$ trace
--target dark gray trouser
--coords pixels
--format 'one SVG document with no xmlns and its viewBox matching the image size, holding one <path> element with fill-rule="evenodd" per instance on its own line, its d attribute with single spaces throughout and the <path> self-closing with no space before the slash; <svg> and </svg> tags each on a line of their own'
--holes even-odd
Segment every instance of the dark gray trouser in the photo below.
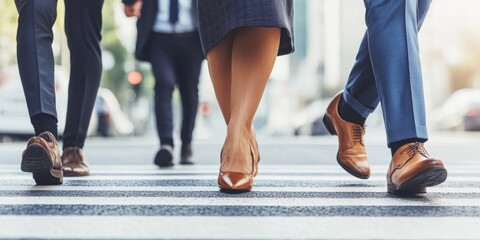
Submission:
<svg viewBox="0 0 480 240">
<path fill-rule="evenodd" d="M 102 20 L 101 11 L 103 4 L 103 0 L 65 0 L 65 27 L 71 59 L 71 67 L 67 116 L 64 134 L 64 146 L 76 146 L 83 147 L 97 92 L 100 82 L 102 68 L 100 43 Z M 52 27 L 56 19 L 57 0 L 15 0 L 19 16 L 17 38 L 17 55 L 20 74 L 29 112 L 30 117 L 43 113 L 57 117 L 55 105 L 54 74 L 54 59 L 51 46 L 53 39 Z"/>
</svg>

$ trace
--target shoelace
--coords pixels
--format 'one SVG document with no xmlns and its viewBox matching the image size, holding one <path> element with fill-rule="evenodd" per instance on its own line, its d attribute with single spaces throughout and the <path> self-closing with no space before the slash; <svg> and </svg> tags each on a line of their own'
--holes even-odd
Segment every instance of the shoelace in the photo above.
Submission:
<svg viewBox="0 0 480 240">
<path fill-rule="evenodd" d="M 409 159 L 413 157 L 414 155 L 418 153 L 427 158 L 429 157 L 429 155 L 425 148 L 418 142 L 417 142 L 410 145 L 399 153 L 402 154 L 405 152 L 406 152 L 409 157 Z"/>
<path fill-rule="evenodd" d="M 48 142 L 54 142 L 52 138 L 52 135 L 48 134 L 50 133 L 45 132 L 39 135 L 39 136 Z"/>
<path fill-rule="evenodd" d="M 353 140 L 357 142 L 363 143 L 363 136 L 365 133 L 365 127 L 364 127 L 360 125 L 355 124 L 353 127 Z"/>
</svg>

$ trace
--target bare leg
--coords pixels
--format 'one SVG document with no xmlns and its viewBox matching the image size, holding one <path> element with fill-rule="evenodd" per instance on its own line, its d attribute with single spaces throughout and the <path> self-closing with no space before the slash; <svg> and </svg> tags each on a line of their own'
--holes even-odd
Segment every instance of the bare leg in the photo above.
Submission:
<svg viewBox="0 0 480 240">
<path fill-rule="evenodd" d="M 272 28 L 247 27 L 249 28 L 240 28 L 231 33 L 216 47 L 210 51 L 207 57 L 214 86 L 220 106 L 227 124 L 227 137 L 224 144 L 222 160 L 222 171 L 249 174 L 252 172 L 252 166 L 249 145 L 253 139 L 251 126 L 254 115 L 257 109 L 277 55 L 280 39 L 280 28 Z M 230 61 L 230 67 L 228 66 L 229 60 L 228 56 L 231 56 Z M 224 80 L 219 78 L 224 76 Z"/>
<path fill-rule="evenodd" d="M 209 51 L 207 55 L 207 58 L 209 70 L 216 97 L 223 115 L 225 121 L 228 126 L 230 118 L 231 108 L 231 93 L 232 71 L 231 72 L 232 64 L 232 49 L 233 41 L 235 34 L 234 32 L 231 32 L 214 48 Z"/>
</svg>

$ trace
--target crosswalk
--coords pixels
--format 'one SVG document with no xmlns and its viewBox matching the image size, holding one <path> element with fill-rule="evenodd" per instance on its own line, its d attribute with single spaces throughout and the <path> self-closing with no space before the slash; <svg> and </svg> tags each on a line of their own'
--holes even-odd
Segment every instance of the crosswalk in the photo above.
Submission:
<svg viewBox="0 0 480 240">
<path fill-rule="evenodd" d="M 448 181 L 438 187 L 428 188 L 429 193 L 400 198 L 386 193 L 385 173 L 388 166 L 373 166 L 371 179 L 360 180 L 350 176 L 336 165 L 261 165 L 254 191 L 240 194 L 230 194 L 219 192 L 216 184 L 217 166 L 206 165 L 185 167 L 177 166 L 171 169 L 161 169 L 147 165 L 103 165 L 93 166 L 91 177 L 67 178 L 62 186 L 33 186 L 34 182 L 29 174 L 21 173 L 16 165 L 0 165 L 0 239 L 315 239 L 480 239 L 480 166 L 450 166 Z"/>
</svg>

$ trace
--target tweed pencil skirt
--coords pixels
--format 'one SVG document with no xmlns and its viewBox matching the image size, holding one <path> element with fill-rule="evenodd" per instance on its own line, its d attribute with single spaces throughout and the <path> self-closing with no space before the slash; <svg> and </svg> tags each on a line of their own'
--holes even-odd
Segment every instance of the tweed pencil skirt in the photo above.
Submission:
<svg viewBox="0 0 480 240">
<path fill-rule="evenodd" d="M 278 55 L 283 55 L 292 53 L 294 49 L 293 38 L 293 0 L 198 0 L 199 29 L 203 52 L 206 57 L 208 51 L 215 47 L 229 32 L 236 28 L 243 27 L 276 27 L 281 28 L 281 37 Z"/>
</svg>

